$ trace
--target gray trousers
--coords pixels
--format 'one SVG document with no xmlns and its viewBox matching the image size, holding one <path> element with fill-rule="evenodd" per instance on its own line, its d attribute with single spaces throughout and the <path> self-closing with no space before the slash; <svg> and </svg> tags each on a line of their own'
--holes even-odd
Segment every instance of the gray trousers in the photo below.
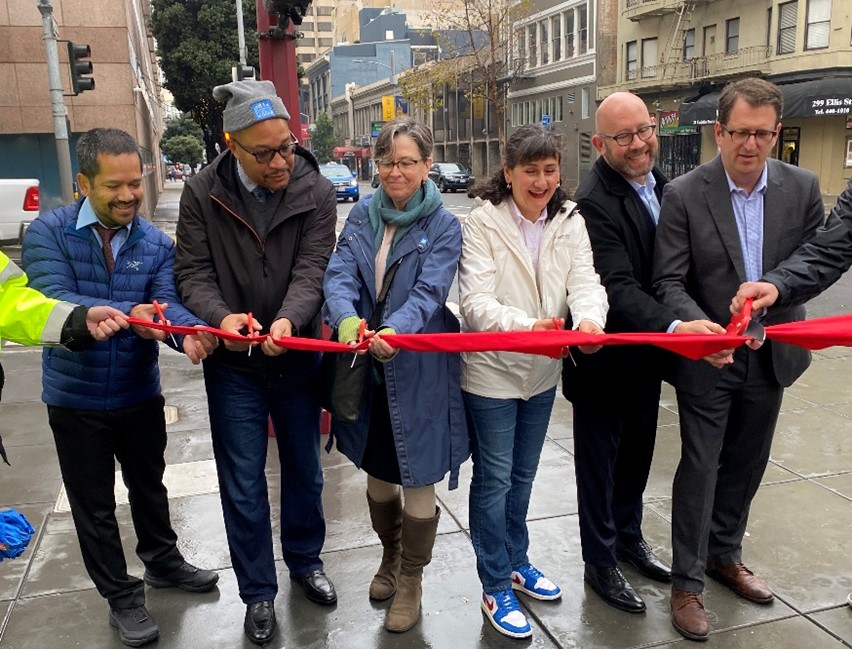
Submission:
<svg viewBox="0 0 852 649">
<path fill-rule="evenodd" d="M 672 510 L 673 586 L 682 590 L 702 592 L 704 588 L 704 572 L 708 556 L 724 563 L 741 562 L 742 548 L 750 507 L 766 468 L 784 389 L 777 383 L 772 368 L 770 351 L 767 345 L 756 352 L 743 347 L 735 351 L 735 362 L 721 371 L 723 375 L 714 388 L 700 395 L 677 392 L 682 448 L 681 457 L 674 480 Z"/>
</svg>

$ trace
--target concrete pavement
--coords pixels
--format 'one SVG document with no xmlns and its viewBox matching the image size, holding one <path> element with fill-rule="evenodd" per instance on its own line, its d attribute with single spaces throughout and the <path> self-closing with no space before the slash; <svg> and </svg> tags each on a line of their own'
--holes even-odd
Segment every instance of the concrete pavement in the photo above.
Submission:
<svg viewBox="0 0 852 649">
<path fill-rule="evenodd" d="M 443 513 L 432 564 L 425 571 L 422 621 L 407 634 L 389 634 L 381 628 L 387 604 L 368 601 L 367 588 L 382 551 L 371 529 L 364 496 L 365 478 L 335 451 L 323 456 L 326 485 L 323 497 L 329 530 L 324 555 L 327 572 L 337 585 L 340 603 L 328 609 L 311 604 L 290 582 L 279 552 L 280 590 L 276 605 L 281 630 L 269 647 L 325 649 L 383 648 L 493 649 L 513 647 L 629 649 L 648 647 L 693 647 L 669 625 L 668 587 L 649 581 L 628 567 L 624 572 L 649 606 L 646 615 L 630 615 L 605 606 L 583 582 L 574 480 L 570 407 L 558 396 L 535 486 L 530 510 L 531 560 L 564 589 L 562 601 L 551 603 L 520 599 L 533 619 L 534 637 L 524 642 L 499 636 L 479 613 L 479 589 L 466 519 L 470 464 L 464 465 L 458 491 L 438 490 Z M 772 586 L 778 598 L 769 607 L 746 603 L 710 579 L 705 598 L 713 632 L 706 646 L 730 649 L 782 649 L 852 647 L 852 609 L 846 603 L 852 578 L 852 349 L 836 348 L 815 354 L 811 369 L 786 393 L 769 467 L 751 512 L 743 559 Z M 117 633 L 107 623 L 107 607 L 84 572 L 69 511 L 64 502 L 58 466 L 44 406 L 40 401 L 40 351 L 5 345 L 1 356 L 7 377 L 0 414 L 0 428 L 13 466 L 0 465 L 0 503 L 23 511 L 38 530 L 23 557 L 0 564 L 0 649 L 119 648 Z M 161 359 L 164 392 L 169 409 L 168 481 L 174 526 L 188 561 L 220 572 L 219 588 L 202 595 L 149 588 L 147 605 L 162 629 L 157 647 L 189 649 L 252 647 L 242 632 L 243 611 L 229 559 L 216 484 L 201 370 L 164 346 Z M 671 481 L 680 451 L 674 392 L 666 386 L 661 404 L 657 449 L 646 496 L 644 531 L 650 544 L 669 561 Z M 814 301 L 811 317 L 851 311 L 852 278 Z M 118 514 L 131 573 L 142 576 L 127 504 L 119 504 Z M 165 206 L 177 206 L 178 183 L 170 183 L 161 200 L 156 220 L 172 220 Z M 270 453 L 267 471 L 273 495 L 281 475 L 274 451 Z"/>
</svg>

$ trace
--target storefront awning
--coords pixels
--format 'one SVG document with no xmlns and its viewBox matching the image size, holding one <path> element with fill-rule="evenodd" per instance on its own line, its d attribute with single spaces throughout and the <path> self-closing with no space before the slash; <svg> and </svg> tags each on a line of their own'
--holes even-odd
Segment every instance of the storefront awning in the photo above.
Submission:
<svg viewBox="0 0 852 649">
<path fill-rule="evenodd" d="M 370 158 L 372 155 L 372 151 L 370 147 L 361 147 L 343 146 L 333 148 L 333 157 L 337 159 L 342 158 L 351 157 Z"/>
<path fill-rule="evenodd" d="M 681 126 L 701 125 L 712 124 L 716 121 L 719 92 L 710 92 L 691 101 L 683 102 L 680 106 L 679 122 Z"/>
<path fill-rule="evenodd" d="M 852 77 L 829 78 L 779 85 L 784 97 L 784 109 L 782 119 L 831 115 L 843 115 L 852 114 Z M 712 124 L 716 120 L 719 92 L 711 92 L 680 105 L 680 126 Z"/>
<path fill-rule="evenodd" d="M 825 115 L 846 115 L 852 112 L 852 76 L 843 78 L 826 78 L 797 83 L 785 84 L 780 86 L 784 96 L 784 105 L 783 118 L 811 117 Z"/>
</svg>

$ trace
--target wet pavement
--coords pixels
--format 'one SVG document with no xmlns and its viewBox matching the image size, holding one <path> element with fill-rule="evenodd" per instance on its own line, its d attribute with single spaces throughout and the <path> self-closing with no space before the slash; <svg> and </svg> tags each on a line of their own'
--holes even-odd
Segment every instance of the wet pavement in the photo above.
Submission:
<svg viewBox="0 0 852 649">
<path fill-rule="evenodd" d="M 625 567 L 625 574 L 648 605 L 647 613 L 633 616 L 608 607 L 583 583 L 572 450 L 571 410 L 558 396 L 530 507 L 531 560 L 564 589 L 563 600 L 551 603 L 520 598 L 533 622 L 534 636 L 528 641 L 501 637 L 482 617 L 478 603 L 480 592 L 466 519 L 470 463 L 464 465 L 458 491 L 437 490 L 443 512 L 432 564 L 425 569 L 422 619 L 409 633 L 396 635 L 382 628 L 387 603 L 371 603 L 366 592 L 382 552 L 370 525 L 364 496 L 365 478 L 335 451 L 323 456 L 328 533 L 323 556 L 328 574 L 338 587 L 339 603 L 330 609 L 311 604 L 289 579 L 278 549 L 280 591 L 276 602 L 280 631 L 269 647 L 349 649 L 364 648 L 500 649 L 514 647 L 627 649 L 645 647 L 697 647 L 677 634 L 669 622 L 668 589 Z M 770 606 L 751 605 L 709 579 L 705 599 L 713 633 L 705 646 L 729 649 L 774 649 L 852 647 L 852 609 L 846 603 L 852 578 L 852 349 L 835 348 L 816 353 L 811 368 L 785 395 L 769 467 L 752 508 L 743 560 L 769 583 L 778 597 Z M 107 620 L 107 607 L 86 575 L 67 507 L 45 409 L 40 400 L 40 351 L 6 344 L 1 355 L 7 378 L 0 414 L 0 428 L 13 466 L 0 465 L 0 504 L 23 511 L 38 530 L 24 556 L 0 564 L 0 649 L 122 648 Z M 253 647 L 241 630 L 244 612 L 229 559 L 216 483 L 201 370 L 164 346 L 161 358 L 164 392 L 170 415 L 167 477 L 173 523 L 188 561 L 220 572 L 218 589 L 197 595 L 169 589 L 147 591 L 147 606 L 162 629 L 157 648 L 176 649 Z M 663 558 L 670 561 L 671 481 L 680 450 L 674 392 L 666 386 L 661 404 L 657 449 L 646 496 L 645 537 Z M 812 303 L 811 317 L 849 312 L 852 276 Z M 131 574 L 142 575 L 143 567 L 134 553 L 135 541 L 125 494 L 117 488 L 119 522 Z M 177 208 L 176 186 L 166 190 L 156 216 L 169 221 L 166 206 Z M 276 494 L 280 471 L 273 451 L 266 466 L 272 494 Z M 277 533 L 278 505 L 272 495 L 273 527 Z"/>
</svg>

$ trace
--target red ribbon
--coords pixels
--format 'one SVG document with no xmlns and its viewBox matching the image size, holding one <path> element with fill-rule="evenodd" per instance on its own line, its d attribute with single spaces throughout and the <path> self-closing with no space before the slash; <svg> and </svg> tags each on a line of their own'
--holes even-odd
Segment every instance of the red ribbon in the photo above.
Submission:
<svg viewBox="0 0 852 649">
<path fill-rule="evenodd" d="M 575 331 L 559 330 L 553 331 L 477 332 L 426 334 L 402 334 L 390 335 L 383 338 L 390 346 L 400 350 L 426 352 L 466 352 L 499 351 L 540 354 L 559 359 L 564 348 L 569 346 L 626 345 L 650 344 L 695 360 L 722 350 L 739 347 L 752 338 L 734 334 L 623 333 L 595 335 Z M 767 339 L 815 350 L 833 346 L 852 346 L 852 314 L 770 326 L 765 329 Z M 181 335 L 193 335 L 202 331 L 210 333 L 221 339 L 239 342 L 262 342 L 268 335 L 260 333 L 250 337 L 207 326 L 194 327 L 173 325 L 127 317 L 129 323 Z M 368 339 L 353 347 L 342 343 L 308 338 L 286 337 L 272 340 L 277 345 L 287 349 L 329 352 L 350 352 L 368 347 Z"/>
</svg>

